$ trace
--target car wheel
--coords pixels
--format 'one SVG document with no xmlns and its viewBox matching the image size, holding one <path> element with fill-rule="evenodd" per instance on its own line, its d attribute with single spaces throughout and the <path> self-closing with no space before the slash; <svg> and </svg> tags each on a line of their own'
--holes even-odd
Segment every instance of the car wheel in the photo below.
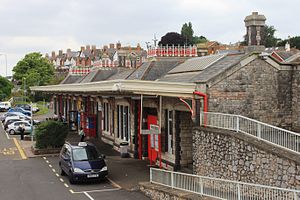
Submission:
<svg viewBox="0 0 300 200">
<path fill-rule="evenodd" d="M 62 168 L 61 167 L 60 165 L 59 167 L 59 172 L 61 176 L 65 176 L 66 174 Z"/>
<path fill-rule="evenodd" d="M 15 133 L 15 132 L 12 128 L 10 131 L 9 129 L 9 134 L 14 135 Z"/>
<path fill-rule="evenodd" d="M 70 184 L 75 184 L 76 182 L 74 178 L 72 173 L 70 172 L 69 176 L 69 180 Z"/>
</svg>

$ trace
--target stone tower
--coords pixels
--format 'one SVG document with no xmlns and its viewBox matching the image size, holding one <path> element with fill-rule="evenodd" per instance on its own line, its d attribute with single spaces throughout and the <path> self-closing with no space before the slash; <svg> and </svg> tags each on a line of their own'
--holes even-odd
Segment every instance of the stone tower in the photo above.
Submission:
<svg viewBox="0 0 300 200">
<path fill-rule="evenodd" d="M 247 31 L 246 36 L 245 40 L 246 39 L 248 46 L 256 46 L 264 45 L 263 36 L 262 38 L 266 19 L 264 15 L 259 15 L 258 12 L 252 12 L 252 14 L 246 17 L 244 21 Z"/>
</svg>

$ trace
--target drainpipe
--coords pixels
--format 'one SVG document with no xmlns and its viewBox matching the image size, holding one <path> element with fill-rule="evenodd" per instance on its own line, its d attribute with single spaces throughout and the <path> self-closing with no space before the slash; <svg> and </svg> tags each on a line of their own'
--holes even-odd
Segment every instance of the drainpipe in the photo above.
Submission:
<svg viewBox="0 0 300 200">
<path fill-rule="evenodd" d="M 203 110 L 204 112 L 208 112 L 208 99 L 207 95 L 198 91 L 194 91 L 193 94 L 196 95 L 203 97 L 204 101 L 204 106 L 203 104 L 204 109 Z M 207 116 L 205 113 L 204 115 L 204 127 L 206 127 L 207 120 Z M 201 120 L 201 115 L 200 117 L 200 122 Z"/>
<path fill-rule="evenodd" d="M 207 95 L 198 91 L 193 92 L 194 95 L 196 95 L 200 96 L 204 98 L 204 112 L 208 112 L 208 99 Z"/>
</svg>

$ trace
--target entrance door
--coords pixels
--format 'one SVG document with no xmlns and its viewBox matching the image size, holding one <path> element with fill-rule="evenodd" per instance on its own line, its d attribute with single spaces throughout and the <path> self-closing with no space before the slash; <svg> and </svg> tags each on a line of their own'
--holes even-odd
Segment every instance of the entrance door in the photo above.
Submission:
<svg viewBox="0 0 300 200">
<path fill-rule="evenodd" d="M 159 147 L 160 139 L 160 135 L 156 134 L 149 134 L 148 137 L 148 154 L 150 162 L 150 165 L 155 164 L 159 154 L 160 149 Z M 150 128 L 151 124 L 156 125 L 157 125 L 157 116 L 148 115 L 147 119 L 148 125 L 148 130 L 150 130 Z"/>
</svg>

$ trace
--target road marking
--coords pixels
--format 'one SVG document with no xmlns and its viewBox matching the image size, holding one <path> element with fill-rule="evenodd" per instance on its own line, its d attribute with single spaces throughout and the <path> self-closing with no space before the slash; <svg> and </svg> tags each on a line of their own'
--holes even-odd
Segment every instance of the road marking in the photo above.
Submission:
<svg viewBox="0 0 300 200">
<path fill-rule="evenodd" d="M 65 182 L 64 181 L 61 177 L 60 180 L 61 182 Z"/>
<path fill-rule="evenodd" d="M 20 146 L 16 138 L 13 138 L 13 140 L 20 154 L 22 159 L 27 159 L 27 158 L 23 150 Z"/>
<path fill-rule="evenodd" d="M 83 193 L 91 200 L 95 200 L 86 192 Z"/>
<path fill-rule="evenodd" d="M 70 193 L 74 194 L 74 192 L 71 188 L 70 191 L 69 189 Z"/>
<path fill-rule="evenodd" d="M 113 189 L 109 189 L 97 190 L 84 191 L 74 192 L 73 190 L 73 193 L 77 194 L 82 193 L 86 193 L 84 192 L 88 193 L 99 192 L 104 192 L 117 191 L 122 189 L 120 188 L 111 188 Z"/>
<path fill-rule="evenodd" d="M 6 135 L 7 139 L 11 139 L 8 133 L 4 130 L 4 131 Z"/>
<path fill-rule="evenodd" d="M 5 148 L 2 150 L 0 150 L 0 154 L 7 155 L 14 155 L 15 153 L 16 150 L 17 152 L 17 148 L 13 147 L 15 148 Z"/>
<path fill-rule="evenodd" d="M 59 177 L 59 175 L 60 174 L 56 173 L 56 176 Z"/>
<path fill-rule="evenodd" d="M 69 184 L 68 186 L 65 182 L 64 185 L 65 187 L 69 188 Z"/>
<path fill-rule="evenodd" d="M 47 161 L 46 159 L 46 163 L 49 163 L 48 159 Z"/>
<path fill-rule="evenodd" d="M 52 168 L 52 166 L 53 165 L 49 164 L 49 167 Z"/>
<path fill-rule="evenodd" d="M 118 188 L 121 188 L 121 186 L 117 184 L 117 183 L 113 181 L 109 178 L 106 179 L 114 186 Z"/>
<path fill-rule="evenodd" d="M 45 160 L 48 158 L 44 157 L 42 158 Z"/>
</svg>

